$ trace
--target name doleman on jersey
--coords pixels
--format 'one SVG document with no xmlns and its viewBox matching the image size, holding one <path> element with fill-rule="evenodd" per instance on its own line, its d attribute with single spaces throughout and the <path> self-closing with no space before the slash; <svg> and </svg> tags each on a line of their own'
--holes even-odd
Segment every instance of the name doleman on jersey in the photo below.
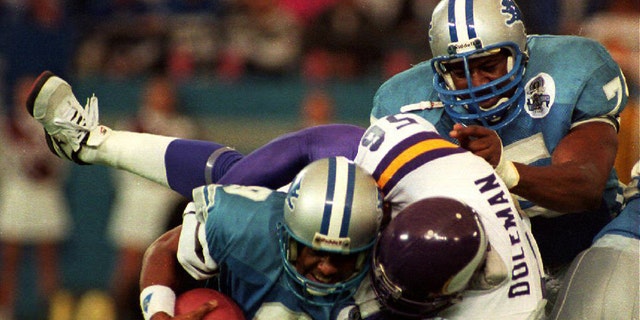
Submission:
<svg viewBox="0 0 640 320">
<path fill-rule="evenodd" d="M 497 177 L 494 173 L 484 178 L 475 181 L 476 185 L 480 186 L 480 192 L 486 195 L 488 203 L 495 209 L 496 217 L 503 221 L 503 226 L 508 233 L 512 248 L 512 258 L 513 266 L 511 272 L 511 278 L 514 283 L 510 286 L 507 297 L 512 298 L 530 294 L 530 285 L 527 277 L 529 274 L 529 269 L 527 262 L 522 240 L 515 221 L 516 217 L 508 200 L 509 194 L 505 194 L 497 182 Z"/>
</svg>

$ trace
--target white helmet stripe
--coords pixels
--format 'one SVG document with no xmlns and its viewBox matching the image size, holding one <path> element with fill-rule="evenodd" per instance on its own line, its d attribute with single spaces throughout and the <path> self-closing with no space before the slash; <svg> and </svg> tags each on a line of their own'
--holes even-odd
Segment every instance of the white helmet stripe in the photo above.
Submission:
<svg viewBox="0 0 640 320">
<path fill-rule="evenodd" d="M 355 177 L 355 169 L 353 164 L 349 162 L 336 162 L 335 158 L 330 158 L 328 180 L 336 183 L 327 183 L 326 202 L 320 233 L 330 237 L 346 237 L 348 233 L 354 189 Z M 348 176 L 347 180 L 335 179 L 336 174 L 338 176 Z"/>
<path fill-rule="evenodd" d="M 463 42 L 477 37 L 475 30 L 475 26 L 473 14 L 473 0 L 452 0 L 449 2 L 448 15 L 449 13 L 450 36 L 451 42 Z"/>
</svg>

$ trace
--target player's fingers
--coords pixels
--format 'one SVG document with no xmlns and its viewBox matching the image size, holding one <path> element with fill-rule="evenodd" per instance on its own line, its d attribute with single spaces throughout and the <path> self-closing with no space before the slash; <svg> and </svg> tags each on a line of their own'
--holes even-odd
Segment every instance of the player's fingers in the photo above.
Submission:
<svg viewBox="0 0 640 320">
<path fill-rule="evenodd" d="M 198 311 L 202 311 L 205 314 L 212 311 L 213 310 L 218 306 L 218 301 L 216 300 L 210 300 L 197 309 Z"/>
<path fill-rule="evenodd" d="M 473 141 L 492 135 L 496 134 L 495 131 L 486 128 L 481 126 L 475 125 L 465 126 L 461 124 L 454 124 L 454 128 L 450 131 L 449 135 L 453 138 L 457 139 L 463 148 L 467 148 L 469 144 Z"/>
<path fill-rule="evenodd" d="M 465 148 L 470 151 L 476 155 L 481 157 L 485 159 L 490 164 L 495 167 L 499 161 L 501 152 L 501 145 L 499 139 L 494 139 L 491 137 L 484 137 L 475 140 L 469 141 Z"/>
<path fill-rule="evenodd" d="M 483 143 L 477 140 L 474 140 L 467 145 L 465 149 L 466 149 L 476 155 L 483 158 L 488 161 L 491 155 L 490 149 L 488 149 L 486 143 Z"/>
<path fill-rule="evenodd" d="M 217 300 L 211 300 L 204 303 L 199 307 L 193 311 L 188 313 L 188 319 L 198 320 L 203 319 L 205 315 L 214 310 L 218 305 L 218 304 Z"/>
<path fill-rule="evenodd" d="M 497 134 L 494 130 L 478 125 L 472 125 L 466 126 L 459 124 L 455 124 L 452 131 L 456 131 L 457 134 L 466 136 L 471 137 L 479 138 L 489 136 L 493 136 L 493 135 L 497 136 Z"/>
<path fill-rule="evenodd" d="M 453 129 L 449 132 L 450 137 L 455 139 L 458 140 L 460 146 L 466 149 L 468 147 L 469 141 L 469 135 L 465 133 L 464 126 L 460 124 L 454 124 L 454 125 Z"/>
<path fill-rule="evenodd" d="M 455 123 L 451 131 L 449 133 L 450 136 L 457 139 L 462 135 L 462 130 L 466 127 L 462 125 L 457 123 Z"/>
</svg>

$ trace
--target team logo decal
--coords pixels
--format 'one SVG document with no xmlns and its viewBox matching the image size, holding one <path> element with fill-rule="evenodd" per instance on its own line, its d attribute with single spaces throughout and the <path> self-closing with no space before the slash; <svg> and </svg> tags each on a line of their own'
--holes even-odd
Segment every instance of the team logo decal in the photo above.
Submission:
<svg viewBox="0 0 640 320">
<path fill-rule="evenodd" d="M 144 313 L 148 312 L 148 310 L 151 298 L 153 294 L 153 293 L 149 294 L 143 299 L 142 305 L 142 309 Z"/>
<path fill-rule="evenodd" d="M 291 186 L 288 192 L 288 195 L 286 199 L 286 203 L 290 210 L 293 211 L 295 210 L 295 205 L 299 196 L 300 182 L 301 178 L 299 176 L 298 178 Z"/>
<path fill-rule="evenodd" d="M 545 73 L 541 73 L 528 82 L 525 87 L 526 98 L 525 107 L 525 111 L 533 118 L 543 118 L 549 113 L 550 109 L 554 102 L 555 96 L 555 83 L 551 76 Z"/>
<path fill-rule="evenodd" d="M 506 22 L 507 26 L 517 23 L 522 23 L 522 20 L 521 13 L 518 9 L 514 2 L 510 0 L 503 0 L 501 4 L 502 6 L 501 12 L 505 14 L 510 15 L 510 17 Z"/>
</svg>

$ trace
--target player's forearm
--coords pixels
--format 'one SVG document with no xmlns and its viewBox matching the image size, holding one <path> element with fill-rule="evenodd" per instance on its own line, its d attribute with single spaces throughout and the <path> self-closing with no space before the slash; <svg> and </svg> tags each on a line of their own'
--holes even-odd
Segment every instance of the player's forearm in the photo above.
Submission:
<svg viewBox="0 0 640 320">
<path fill-rule="evenodd" d="M 571 213 L 599 209 L 607 182 L 614 163 L 618 143 L 615 130 L 609 122 L 592 121 L 576 126 L 562 139 L 553 152 L 550 165 L 537 167 L 520 164 L 515 164 L 520 176 L 519 184 L 510 190 L 514 193 L 531 201 L 542 207 L 563 213 Z"/>
<path fill-rule="evenodd" d="M 599 175 L 593 166 L 567 164 L 542 167 L 538 167 L 515 163 L 520 176 L 519 184 L 510 190 L 510 191 L 545 208 L 564 213 L 570 213 L 597 210 L 601 203 L 606 182 L 606 178 L 597 178 Z"/>
<path fill-rule="evenodd" d="M 161 285 L 173 288 L 177 286 L 176 268 L 179 267 L 176 257 L 180 232 L 181 227 L 177 227 L 160 236 L 146 251 L 143 260 L 140 278 L 140 290 L 153 285 Z"/>
</svg>

